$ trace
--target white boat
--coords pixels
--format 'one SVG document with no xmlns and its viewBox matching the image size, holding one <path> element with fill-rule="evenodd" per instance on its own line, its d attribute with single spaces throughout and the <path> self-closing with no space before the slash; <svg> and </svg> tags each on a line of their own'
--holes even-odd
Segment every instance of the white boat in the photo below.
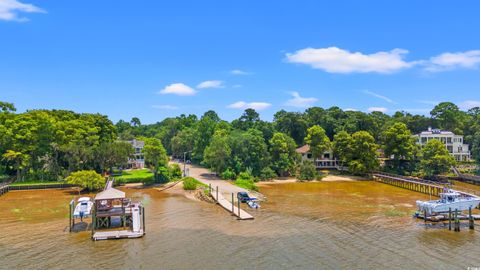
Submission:
<svg viewBox="0 0 480 270">
<path fill-rule="evenodd" d="M 445 192 L 440 194 L 440 199 L 431 201 L 416 201 L 417 207 L 421 214 L 425 212 L 429 215 L 449 212 L 449 208 L 453 212 L 456 210 L 460 211 L 464 211 L 469 210 L 470 206 L 473 210 L 480 205 L 480 197 L 467 197 L 463 196 L 459 193 L 453 190 L 447 189 Z"/>
<path fill-rule="evenodd" d="M 260 207 L 260 206 L 256 200 L 249 200 L 248 202 L 247 200 L 247 205 L 251 208 L 255 209 L 259 209 Z"/>
<path fill-rule="evenodd" d="M 92 210 L 93 204 L 93 203 L 89 197 L 82 197 L 77 200 L 77 204 L 74 210 L 74 217 L 78 218 L 78 217 L 82 218 L 90 216 Z"/>
</svg>

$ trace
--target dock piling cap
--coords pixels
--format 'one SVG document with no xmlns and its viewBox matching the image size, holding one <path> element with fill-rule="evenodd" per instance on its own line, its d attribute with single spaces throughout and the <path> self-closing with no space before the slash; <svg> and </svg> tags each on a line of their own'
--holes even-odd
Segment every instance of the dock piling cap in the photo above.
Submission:
<svg viewBox="0 0 480 270">
<path fill-rule="evenodd" d="M 106 200 L 117 199 L 121 199 L 125 198 L 125 192 L 118 190 L 114 188 L 109 188 L 99 193 L 95 196 L 95 200 Z"/>
</svg>

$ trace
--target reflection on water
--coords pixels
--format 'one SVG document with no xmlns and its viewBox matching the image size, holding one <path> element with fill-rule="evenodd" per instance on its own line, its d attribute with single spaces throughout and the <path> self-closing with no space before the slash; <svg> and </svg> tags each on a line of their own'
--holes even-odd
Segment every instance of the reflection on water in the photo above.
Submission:
<svg viewBox="0 0 480 270">
<path fill-rule="evenodd" d="M 245 269 L 279 269 L 360 268 L 364 269 L 393 268 L 405 268 L 464 269 L 469 266 L 480 266 L 480 239 L 477 233 L 464 229 L 459 234 L 439 226 L 433 228 L 411 218 L 416 199 L 428 199 L 429 196 L 374 182 L 323 182 L 317 183 L 298 183 L 262 186 L 262 192 L 269 198 L 260 211 L 251 211 L 257 219 L 250 221 L 238 221 L 221 208 L 211 204 L 191 201 L 179 195 L 170 195 L 150 189 L 144 190 L 126 189 L 127 195 L 142 201 L 146 206 L 146 236 L 140 239 L 92 242 L 90 238 L 90 232 L 68 233 L 68 202 L 75 195 L 65 190 L 11 192 L 0 198 L 0 268 L 55 269 L 115 268 L 128 269 Z"/>
</svg>

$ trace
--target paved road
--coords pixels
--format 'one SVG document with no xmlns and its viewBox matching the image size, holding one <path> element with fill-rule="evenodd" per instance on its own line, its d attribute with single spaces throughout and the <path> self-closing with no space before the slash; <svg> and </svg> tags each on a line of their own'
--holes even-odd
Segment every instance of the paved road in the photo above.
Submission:
<svg viewBox="0 0 480 270">
<path fill-rule="evenodd" d="M 215 176 L 212 172 L 207 169 L 193 165 L 187 165 L 189 176 L 193 177 L 197 179 L 203 183 L 207 185 L 211 184 L 214 189 L 218 186 L 220 192 L 227 198 L 231 198 L 231 193 L 244 192 L 248 192 L 246 189 L 236 186 L 225 180 L 223 180 Z M 184 164 L 179 164 L 182 166 Z"/>
</svg>

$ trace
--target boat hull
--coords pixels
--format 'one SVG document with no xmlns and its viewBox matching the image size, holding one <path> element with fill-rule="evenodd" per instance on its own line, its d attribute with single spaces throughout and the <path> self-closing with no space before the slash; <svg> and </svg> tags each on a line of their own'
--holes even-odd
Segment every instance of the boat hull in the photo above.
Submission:
<svg viewBox="0 0 480 270">
<path fill-rule="evenodd" d="M 478 207 L 480 203 L 480 198 L 469 198 L 464 200 L 447 203 L 443 203 L 436 201 L 417 201 L 418 210 L 422 212 L 426 211 L 430 215 L 436 213 L 445 213 L 450 211 L 465 211 L 470 209 L 474 209 Z"/>
</svg>

